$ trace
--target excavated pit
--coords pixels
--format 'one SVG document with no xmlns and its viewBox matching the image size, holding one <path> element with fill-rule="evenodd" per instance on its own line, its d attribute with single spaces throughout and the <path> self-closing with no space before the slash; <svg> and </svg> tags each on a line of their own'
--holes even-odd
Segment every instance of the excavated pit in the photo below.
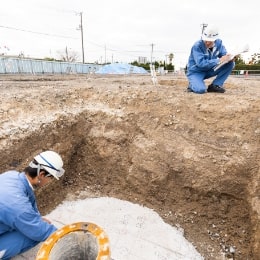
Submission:
<svg viewBox="0 0 260 260">
<path fill-rule="evenodd" d="M 96 260 L 98 255 L 98 244 L 95 237 L 91 234 L 84 232 L 76 231 L 78 232 L 73 232 L 69 234 L 60 239 L 50 252 L 48 260 L 58 260 L 62 259 L 67 260 L 73 259 L 78 260 Z"/>
<path fill-rule="evenodd" d="M 230 84 L 235 99 L 239 99 L 234 106 L 226 108 L 225 112 L 223 107 L 214 108 L 218 102 L 207 95 L 204 101 L 201 96 L 195 97 L 183 92 L 179 98 L 175 92 L 183 89 L 176 87 L 184 84 L 179 79 L 176 84 L 173 80 L 161 81 L 161 86 L 151 92 L 151 85 L 144 80 L 133 83 L 131 79 L 123 80 L 107 78 L 119 92 L 102 87 L 97 90 L 91 84 L 81 92 L 74 93 L 70 88 L 70 95 L 81 96 L 88 106 L 77 113 L 61 113 L 51 122 L 41 122 L 35 130 L 27 132 L 23 138 L 15 138 L 10 142 L 6 141 L 1 153 L 1 171 L 13 168 L 21 170 L 26 166 L 32 156 L 43 150 L 52 149 L 59 152 L 64 158 L 66 173 L 61 181 L 51 183 L 47 188 L 37 191 L 38 206 L 42 214 L 47 214 L 66 198 L 73 199 L 103 196 L 110 196 L 140 204 L 153 209 L 168 223 L 174 226 L 181 226 L 185 231 L 185 237 L 195 245 L 200 253 L 207 259 L 230 259 L 257 259 L 259 248 L 257 240 L 259 235 L 257 210 L 258 204 L 253 204 L 259 194 L 258 182 L 259 178 L 259 98 L 251 96 L 243 103 L 243 93 L 238 92 L 236 85 Z M 128 89 L 132 84 L 144 87 L 143 92 L 136 88 L 134 93 Z M 231 101 L 227 95 L 225 104 Z M 104 83 L 104 79 L 92 79 L 99 81 Z M 77 90 L 80 84 L 77 78 Z M 72 85 L 71 81 L 64 88 Z M 66 95 L 59 94 L 65 99 Z M 223 133 L 214 135 L 218 131 Z M 59 84 L 64 84 L 62 79 Z M 240 112 L 239 118 L 236 112 Z M 170 86 L 175 85 L 175 89 Z"/>
</svg>

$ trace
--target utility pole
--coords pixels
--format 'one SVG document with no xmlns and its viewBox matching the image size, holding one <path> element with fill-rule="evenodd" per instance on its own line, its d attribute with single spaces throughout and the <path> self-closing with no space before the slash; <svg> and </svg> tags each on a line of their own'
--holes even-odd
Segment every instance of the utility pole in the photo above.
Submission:
<svg viewBox="0 0 260 260">
<path fill-rule="evenodd" d="M 153 54 L 153 50 L 154 44 L 152 42 L 151 47 L 152 47 L 151 52 L 151 63 L 152 65 Z"/>
<path fill-rule="evenodd" d="M 82 53 L 82 61 L 83 65 L 85 63 L 84 54 L 84 45 L 83 34 L 83 30 L 82 15 L 84 13 L 80 12 L 79 14 L 80 16 L 80 23 L 79 28 L 81 31 L 81 39 Z"/>
<path fill-rule="evenodd" d="M 165 55 L 165 65 L 167 65 L 167 59 L 169 55 Z"/>
<path fill-rule="evenodd" d="M 105 65 L 107 61 L 106 60 L 106 44 L 105 47 Z"/>
<path fill-rule="evenodd" d="M 66 61 L 69 61 L 69 58 L 67 46 L 66 47 L 65 51 L 66 55 L 65 53 L 66 57 Z"/>
<path fill-rule="evenodd" d="M 208 25 L 208 24 L 203 23 L 201 24 L 202 28 L 202 35 L 205 29 Z"/>
</svg>

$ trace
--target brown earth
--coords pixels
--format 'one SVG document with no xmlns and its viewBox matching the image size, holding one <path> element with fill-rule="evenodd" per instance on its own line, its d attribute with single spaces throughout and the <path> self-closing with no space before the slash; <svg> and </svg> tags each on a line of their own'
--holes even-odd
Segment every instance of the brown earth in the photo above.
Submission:
<svg viewBox="0 0 260 260">
<path fill-rule="evenodd" d="M 1 96 L 0 101 L 0 137 L 1 157 L 0 170 L 4 171 L 12 168 L 23 170 L 34 155 L 43 150 L 52 149 L 60 153 L 64 159 L 66 174 L 61 181 L 52 183 L 47 187 L 37 192 L 39 208 L 43 215 L 49 212 L 66 198 L 78 198 L 100 196 L 111 196 L 141 204 L 155 210 L 167 223 L 184 229 L 185 237 L 194 244 L 205 259 L 259 259 L 260 251 L 260 230 L 259 226 L 260 210 L 259 190 L 260 168 L 259 154 L 260 140 L 260 81 L 256 78 L 228 78 L 225 94 L 210 93 L 201 95 L 186 92 L 187 81 L 185 77 L 170 75 L 159 77 L 159 85 L 153 86 L 150 76 L 100 76 L 90 75 L 28 76 L 2 75 L 0 79 Z"/>
</svg>

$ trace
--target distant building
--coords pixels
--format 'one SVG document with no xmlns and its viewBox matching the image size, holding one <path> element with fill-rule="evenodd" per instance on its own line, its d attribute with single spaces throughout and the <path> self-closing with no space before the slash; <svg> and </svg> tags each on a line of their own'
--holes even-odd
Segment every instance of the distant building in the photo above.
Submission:
<svg viewBox="0 0 260 260">
<path fill-rule="evenodd" d="M 140 57 L 139 55 L 138 59 L 138 63 L 142 64 L 146 64 L 147 62 L 147 57 Z"/>
</svg>

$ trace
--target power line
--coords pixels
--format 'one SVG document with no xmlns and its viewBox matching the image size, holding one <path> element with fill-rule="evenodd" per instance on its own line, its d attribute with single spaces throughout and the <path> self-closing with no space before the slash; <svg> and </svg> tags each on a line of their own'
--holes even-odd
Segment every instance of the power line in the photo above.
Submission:
<svg viewBox="0 0 260 260">
<path fill-rule="evenodd" d="M 48 36 L 53 37 L 63 38 L 74 39 L 79 39 L 79 38 L 67 36 L 60 35 L 54 34 L 45 33 L 32 31 L 18 28 L 6 26 L 0 25 L 0 27 L 7 29 L 13 30 L 26 32 L 36 34 Z"/>
<path fill-rule="evenodd" d="M 61 35 L 46 33 L 28 30 L 15 27 L 0 25 L 0 28 L 4 28 L 6 29 L 24 32 L 35 34 L 43 35 L 51 37 L 65 38 L 70 39 L 74 39 L 78 40 L 80 38 L 76 37 L 73 37 Z M 149 51 L 147 50 L 136 50 L 122 49 L 117 47 L 115 48 L 110 48 L 105 45 L 106 50 L 104 51 L 111 51 L 116 53 L 120 53 L 124 55 L 128 55 L 133 57 L 138 54 L 143 55 L 143 53 Z M 155 53 L 159 54 L 160 53 L 165 53 L 169 52 L 169 51 L 163 50 L 153 50 L 154 44 L 152 44 L 152 51 L 151 55 L 155 54 Z M 101 48 L 104 48 L 104 45 L 103 45 L 89 41 L 86 42 L 88 42 L 91 44 Z M 185 51 L 179 50 L 175 50 L 177 51 L 170 51 L 170 52 L 177 53 L 181 53 Z M 82 19 L 81 21 L 80 27 L 82 31 L 83 30 L 82 25 Z M 137 45 L 140 46 L 149 46 L 149 44 L 145 44 L 143 45 Z M 81 50 L 83 51 L 83 64 L 84 62 L 84 49 Z M 83 41 L 82 43 L 82 48 L 83 48 Z M 83 35 L 81 37 L 83 40 Z"/>
<path fill-rule="evenodd" d="M 145 49 L 132 50 L 126 49 L 122 49 L 117 47 L 111 48 L 106 44 L 106 50 L 111 51 L 122 53 L 140 53 L 149 52 L 147 48 Z M 156 50 L 158 49 L 154 50 L 154 53 L 185 53 L 188 51 L 184 50 L 165 50 Z M 104 48 L 104 44 L 99 44 L 95 42 L 87 40 L 89 41 L 85 41 L 90 44 L 100 48 L 102 49 Z M 150 44 L 146 44 L 140 45 L 140 44 L 138 45 L 133 45 L 135 46 L 139 46 L 148 47 L 152 45 Z"/>
</svg>

